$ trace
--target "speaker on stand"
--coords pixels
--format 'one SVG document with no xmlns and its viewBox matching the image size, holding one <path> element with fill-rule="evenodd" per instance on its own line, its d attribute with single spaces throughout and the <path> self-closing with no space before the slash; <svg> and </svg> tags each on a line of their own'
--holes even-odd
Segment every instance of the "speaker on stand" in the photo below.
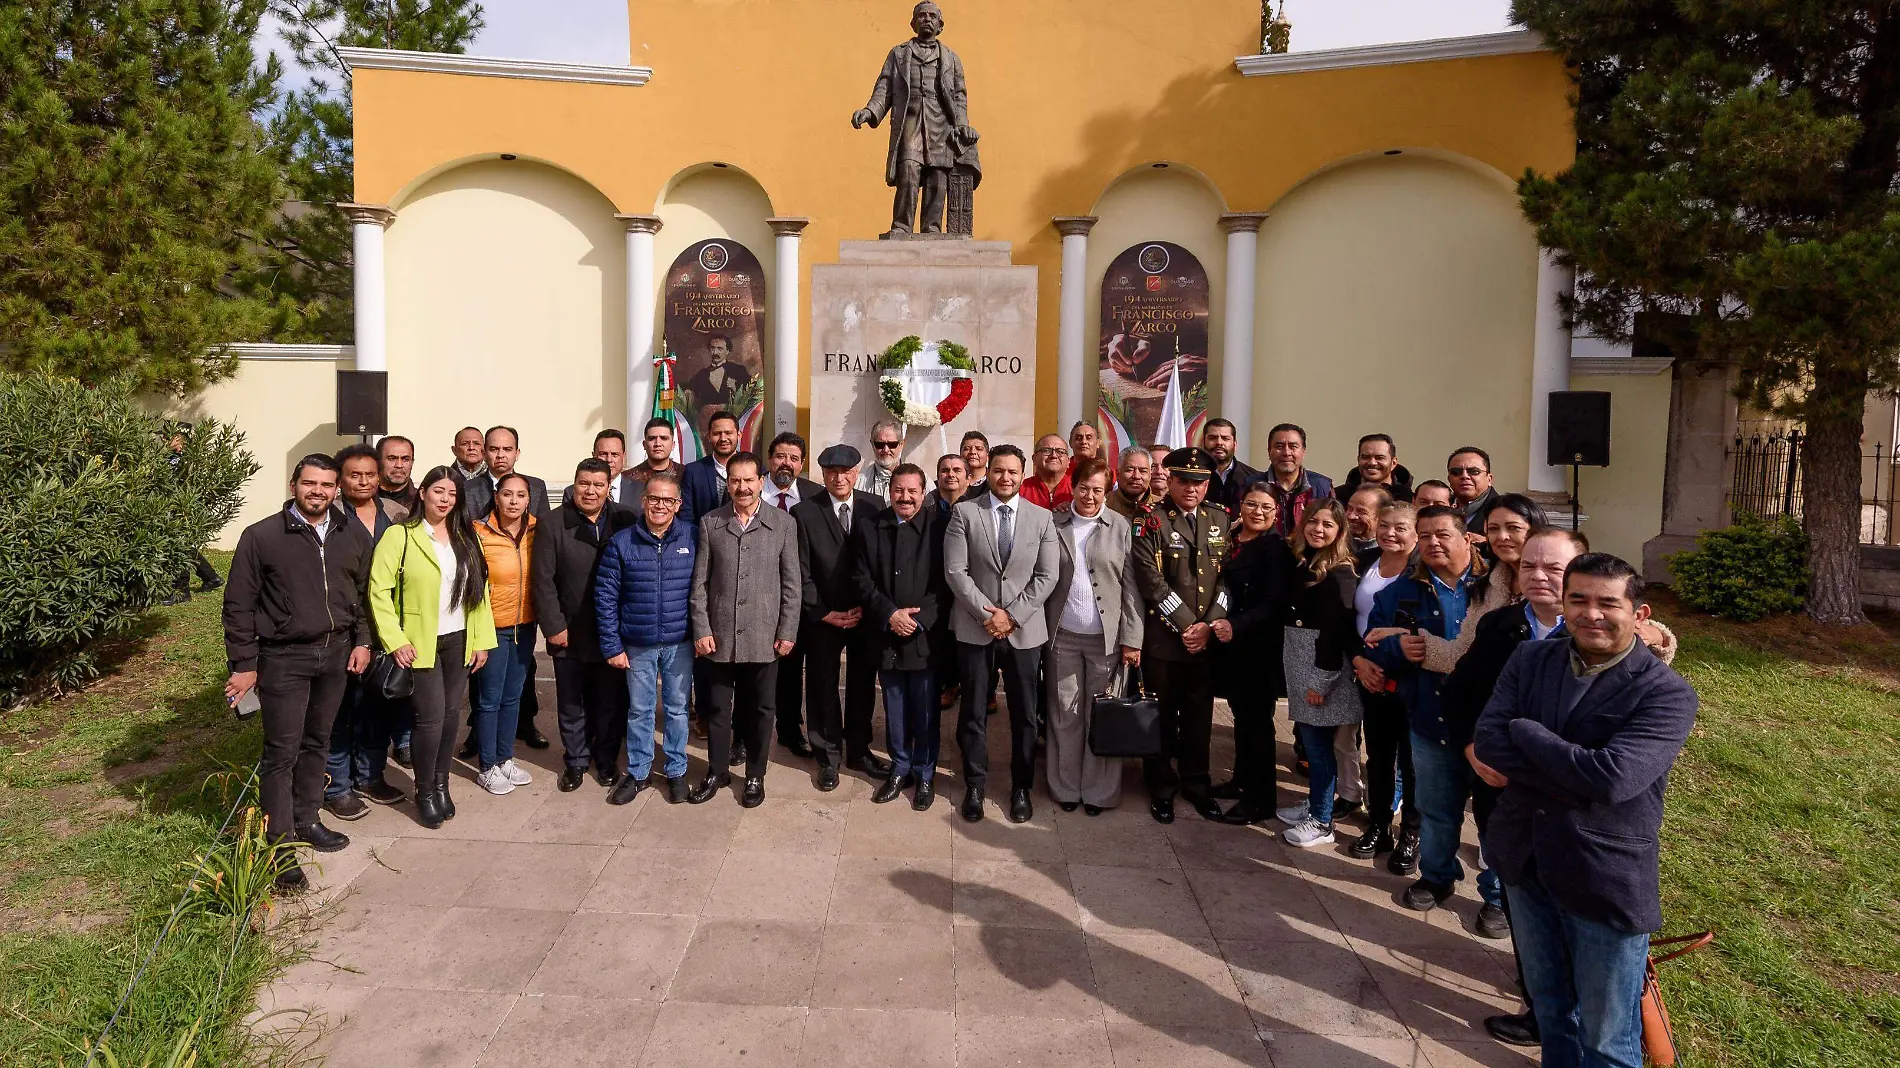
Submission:
<svg viewBox="0 0 1900 1068">
<path fill-rule="evenodd" d="M 1547 463 L 1552 466 L 1567 466 L 1571 468 L 1571 492 L 1572 528 L 1577 530 L 1580 514 L 1580 468 L 1584 466 L 1607 467 L 1610 461 L 1611 394 L 1603 391 L 1562 391 L 1548 393 Z"/>
<path fill-rule="evenodd" d="M 338 435 L 359 435 L 367 445 L 373 438 L 387 433 L 387 371 L 350 371 L 338 370 L 337 374 L 336 391 L 337 409 L 336 424 Z"/>
</svg>

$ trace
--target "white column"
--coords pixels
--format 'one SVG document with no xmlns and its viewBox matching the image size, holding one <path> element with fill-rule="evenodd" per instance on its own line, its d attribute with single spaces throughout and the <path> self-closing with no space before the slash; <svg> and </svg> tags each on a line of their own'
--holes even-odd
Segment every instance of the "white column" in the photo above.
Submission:
<svg viewBox="0 0 1900 1068">
<path fill-rule="evenodd" d="M 767 220 L 775 236 L 775 271 L 777 294 L 772 299 L 774 347 L 771 380 L 772 389 L 770 410 L 773 433 L 796 432 L 800 357 L 800 262 L 801 233 L 811 220 L 801 217 L 775 217 Z"/>
<path fill-rule="evenodd" d="M 1253 381 L 1258 233 L 1268 213 L 1232 212 L 1221 215 L 1220 224 L 1227 237 L 1220 406 L 1213 414 L 1234 422 L 1237 448 L 1243 457 L 1251 452 L 1251 413 L 1254 402 Z"/>
<path fill-rule="evenodd" d="M 1065 435 L 1076 422 L 1086 420 L 1093 423 L 1094 406 L 1090 404 L 1086 378 L 1087 326 L 1085 319 L 1088 290 L 1087 263 L 1088 235 L 1098 220 L 1092 216 L 1057 216 L 1052 221 L 1062 238 L 1058 339 L 1058 432 Z"/>
<path fill-rule="evenodd" d="M 1527 488 L 1534 494 L 1568 494 L 1565 469 L 1547 465 L 1548 394 L 1569 390 L 1571 333 L 1564 320 L 1560 299 L 1570 295 L 1574 288 L 1574 270 L 1558 263 L 1551 251 L 1545 249 L 1540 255 L 1537 279 L 1537 306 L 1535 311 Z"/>
<path fill-rule="evenodd" d="M 345 203 L 337 205 L 352 223 L 352 244 L 355 370 L 387 371 L 386 286 L 384 252 L 384 231 L 395 216 L 389 208 L 377 205 Z"/>
<path fill-rule="evenodd" d="M 626 291 L 627 426 L 637 427 L 645 422 L 651 407 L 654 376 L 653 360 L 656 299 L 655 274 L 655 237 L 663 222 L 658 216 L 616 214 L 616 218 L 625 223 L 627 236 Z"/>
</svg>

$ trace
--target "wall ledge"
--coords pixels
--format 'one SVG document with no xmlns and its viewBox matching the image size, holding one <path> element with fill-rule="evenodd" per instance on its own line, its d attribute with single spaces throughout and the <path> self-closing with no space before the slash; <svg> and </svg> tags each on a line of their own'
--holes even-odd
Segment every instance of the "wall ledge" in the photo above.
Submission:
<svg viewBox="0 0 1900 1068">
<path fill-rule="evenodd" d="M 1653 376 L 1667 372 L 1673 364 L 1673 359 L 1668 357 L 1626 357 L 1571 357 L 1570 362 L 1570 373 L 1574 376 Z"/>
<path fill-rule="evenodd" d="M 1536 52 L 1545 48 L 1541 35 L 1526 29 L 1481 35 L 1278 54 L 1262 54 L 1236 57 L 1235 66 L 1244 77 L 1257 77 L 1291 73 L 1358 68 Z"/>
<path fill-rule="evenodd" d="M 653 72 L 651 67 L 617 66 L 371 48 L 342 47 L 337 50 L 351 69 L 389 70 L 593 84 L 640 86 L 647 84 Z"/>
<path fill-rule="evenodd" d="M 355 353 L 354 345 L 318 344 L 230 343 L 222 347 L 225 352 L 242 360 L 277 361 L 304 361 L 333 362 L 353 360 Z"/>
</svg>

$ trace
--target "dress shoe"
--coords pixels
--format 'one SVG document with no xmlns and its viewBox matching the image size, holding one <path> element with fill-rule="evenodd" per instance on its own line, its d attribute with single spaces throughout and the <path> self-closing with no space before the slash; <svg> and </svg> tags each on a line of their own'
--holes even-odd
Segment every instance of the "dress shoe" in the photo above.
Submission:
<svg viewBox="0 0 1900 1068">
<path fill-rule="evenodd" d="M 188 602 L 190 598 L 190 592 L 188 590 L 172 593 L 160 601 L 161 606 L 174 606 Z"/>
<path fill-rule="evenodd" d="M 779 745 L 793 756 L 802 759 L 814 759 L 817 752 L 805 738 L 795 738 L 793 739 L 781 739 Z"/>
<path fill-rule="evenodd" d="M 1481 906 L 1476 918 L 1475 930 L 1480 937 L 1496 940 L 1510 938 L 1511 930 L 1509 919 L 1502 907 L 1486 903 Z"/>
<path fill-rule="evenodd" d="M 532 749 L 546 749 L 550 747 L 550 740 L 537 728 L 530 726 L 518 734 L 516 739 Z"/>
<path fill-rule="evenodd" d="M 933 780 L 929 779 L 918 780 L 913 796 L 912 807 L 914 811 L 922 812 L 928 810 L 933 804 L 935 795 Z"/>
<path fill-rule="evenodd" d="M 668 803 L 677 805 L 688 801 L 690 789 L 688 784 L 683 776 L 669 777 L 667 781 L 668 797 Z"/>
<path fill-rule="evenodd" d="M 688 802 L 695 805 L 704 803 L 711 800 L 718 792 L 730 784 L 730 775 L 718 775 L 708 774 L 701 782 L 690 791 L 687 798 Z"/>
<path fill-rule="evenodd" d="M 1071 813 L 1077 810 L 1080 804 L 1080 801 L 1059 801 L 1058 806 L 1062 811 Z"/>
<path fill-rule="evenodd" d="M 1423 912 L 1431 911 L 1452 895 L 1452 887 L 1448 884 L 1436 884 L 1424 879 L 1420 879 L 1407 888 L 1401 896 L 1401 902 L 1405 907 L 1414 911 Z"/>
<path fill-rule="evenodd" d="M 1363 802 L 1335 797 L 1333 813 L 1335 819 L 1356 813 L 1365 807 Z"/>
<path fill-rule="evenodd" d="M 1182 796 L 1204 819 L 1214 822 L 1225 822 L 1226 814 L 1217 802 L 1203 793 L 1197 792 L 1184 792 Z"/>
<path fill-rule="evenodd" d="M 1237 779 L 1229 779 L 1210 788 L 1207 792 L 1208 796 L 1218 800 L 1239 800 L 1242 795 L 1242 789 Z"/>
<path fill-rule="evenodd" d="M 765 798 L 765 794 L 762 777 L 747 777 L 744 781 L 740 803 L 743 808 L 755 808 L 762 804 Z"/>
<path fill-rule="evenodd" d="M 393 752 L 392 759 L 397 765 L 405 769 L 413 769 L 413 751 L 411 745 L 397 745 Z"/>
<path fill-rule="evenodd" d="M 940 710 L 948 710 L 957 706 L 960 700 L 960 686 L 950 686 L 945 689 L 940 696 L 939 701 Z"/>
<path fill-rule="evenodd" d="M 960 808 L 960 814 L 965 821 L 973 823 L 981 821 L 984 815 L 984 797 L 983 790 L 979 787 L 971 786 L 966 788 L 965 796 Z"/>
<path fill-rule="evenodd" d="M 560 792 L 572 792 L 577 790 L 583 785 L 585 772 L 584 768 L 567 767 L 561 774 L 556 785 Z"/>
<path fill-rule="evenodd" d="M 275 876 L 275 886 L 278 892 L 287 895 L 294 895 L 302 893 L 309 889 L 309 882 L 300 865 L 293 864 Z"/>
<path fill-rule="evenodd" d="M 1008 818 L 1010 822 L 1019 824 L 1028 822 L 1033 817 L 1033 807 L 1029 790 L 1025 788 L 1019 788 L 1012 791 Z"/>
<path fill-rule="evenodd" d="M 1403 832 L 1398 839 L 1396 846 L 1387 862 L 1388 870 L 1397 875 L 1409 876 L 1417 873 L 1419 858 L 1419 837 L 1417 832 Z"/>
<path fill-rule="evenodd" d="M 620 774 L 616 769 L 596 767 L 594 771 L 594 776 L 598 784 L 605 788 L 612 789 L 620 780 Z"/>
<path fill-rule="evenodd" d="M 709 736 L 704 718 L 693 718 L 691 725 L 691 731 L 693 736 L 700 739 L 705 739 Z"/>
<path fill-rule="evenodd" d="M 609 804 L 618 806 L 628 804 L 635 800 L 641 790 L 646 785 L 644 781 L 629 775 L 622 777 L 609 794 L 607 800 Z"/>
<path fill-rule="evenodd" d="M 323 809 L 340 820 L 353 821 L 361 818 L 368 813 L 368 807 L 364 800 L 353 791 L 347 791 L 334 797 L 326 797 L 323 803 Z"/>
<path fill-rule="evenodd" d="M 845 765 L 848 769 L 860 772 L 874 779 L 882 779 L 890 775 L 893 765 L 869 751 L 847 759 Z"/>
<path fill-rule="evenodd" d="M 749 756 L 747 747 L 743 745 L 733 745 L 730 750 L 727 767 L 739 767 L 746 764 Z"/>
<path fill-rule="evenodd" d="M 466 762 L 475 760 L 479 754 L 479 748 L 472 732 L 470 736 L 457 752 L 457 758 Z"/>
<path fill-rule="evenodd" d="M 1524 1047 L 1537 1047 L 1541 1045 L 1540 1033 L 1534 1013 L 1499 1015 L 1485 1018 L 1483 1024 L 1486 1031 L 1496 1040 L 1510 1045 Z"/>
<path fill-rule="evenodd" d="M 444 822 L 437 793 L 432 786 L 418 786 L 415 801 L 417 823 L 428 829 L 439 829 Z"/>
<path fill-rule="evenodd" d="M 388 806 L 401 803 L 407 796 L 384 780 L 378 779 L 367 784 L 360 792 L 364 798 L 375 804 Z"/>
<path fill-rule="evenodd" d="M 903 788 L 908 782 L 908 776 L 901 776 L 893 774 L 888 777 L 875 791 L 871 799 L 874 804 L 886 804 L 899 797 Z"/>
<path fill-rule="evenodd" d="M 1100 806 L 1084 803 L 1082 806 L 1085 815 L 1092 817 L 1100 816 L 1105 810 Z"/>
<path fill-rule="evenodd" d="M 309 845 L 318 852 L 329 853 L 341 851 L 349 845 L 348 835 L 327 828 L 319 821 L 298 828 L 296 836 L 299 841 Z"/>
<path fill-rule="evenodd" d="M 1151 800 L 1150 807 L 1151 816 L 1158 822 L 1165 824 L 1171 824 L 1175 818 L 1173 797 L 1167 798 L 1155 798 Z"/>
<path fill-rule="evenodd" d="M 1396 846 L 1389 825 L 1381 825 L 1370 828 L 1348 848 L 1349 855 L 1359 859 L 1373 859 L 1380 853 L 1392 851 Z"/>
<path fill-rule="evenodd" d="M 449 788 L 449 775 L 443 774 L 438 777 L 436 791 L 438 806 L 445 821 L 455 819 L 456 809 Z"/>
<path fill-rule="evenodd" d="M 214 591 L 220 589 L 224 584 L 223 580 L 215 576 L 201 582 L 200 591 L 205 592 Z"/>
<path fill-rule="evenodd" d="M 817 789 L 822 792 L 833 792 L 839 787 L 839 771 L 835 765 L 825 764 L 820 766 L 817 772 L 816 783 Z"/>
<path fill-rule="evenodd" d="M 1263 806 L 1243 800 L 1226 811 L 1222 821 L 1230 825 L 1241 826 L 1263 824 L 1276 818 L 1276 813 L 1271 807 Z"/>
</svg>

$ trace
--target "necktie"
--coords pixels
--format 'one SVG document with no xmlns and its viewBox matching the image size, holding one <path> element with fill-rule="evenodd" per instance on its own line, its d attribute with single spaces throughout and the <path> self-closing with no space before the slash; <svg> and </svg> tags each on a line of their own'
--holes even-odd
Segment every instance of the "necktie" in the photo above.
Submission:
<svg viewBox="0 0 1900 1068">
<path fill-rule="evenodd" d="M 838 517 L 842 529 L 848 534 L 850 530 L 850 507 L 849 503 L 841 503 L 838 508 Z"/>
<path fill-rule="evenodd" d="M 1000 521 L 998 532 L 999 555 L 1003 564 L 1007 567 L 1013 546 L 1013 534 L 1012 507 L 1008 505 L 1003 505 L 999 507 Z"/>
<path fill-rule="evenodd" d="M 782 491 L 778 496 L 778 505 L 783 512 L 789 514 L 790 511 L 789 496 Z"/>
<path fill-rule="evenodd" d="M 726 480 L 720 477 L 717 481 L 717 500 L 720 505 L 727 503 L 728 499 L 728 488 Z"/>
</svg>

